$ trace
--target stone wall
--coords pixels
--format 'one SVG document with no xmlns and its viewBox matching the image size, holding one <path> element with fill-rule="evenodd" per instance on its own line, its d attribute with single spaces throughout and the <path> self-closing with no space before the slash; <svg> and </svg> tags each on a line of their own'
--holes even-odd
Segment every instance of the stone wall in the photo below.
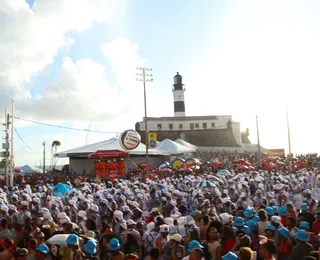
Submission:
<svg viewBox="0 0 320 260">
<path fill-rule="evenodd" d="M 167 138 L 173 140 L 179 139 L 180 138 L 196 146 L 213 147 L 239 147 L 234 137 L 231 129 L 207 129 L 203 130 L 171 131 L 157 131 L 157 137 L 159 142 Z M 141 136 L 143 144 L 145 142 L 145 131 L 138 131 L 136 130 Z"/>
</svg>

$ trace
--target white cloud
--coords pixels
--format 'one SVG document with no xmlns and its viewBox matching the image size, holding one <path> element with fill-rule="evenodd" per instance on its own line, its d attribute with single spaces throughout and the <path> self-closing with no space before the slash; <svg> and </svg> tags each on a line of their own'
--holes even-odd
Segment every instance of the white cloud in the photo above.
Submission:
<svg viewBox="0 0 320 260">
<path fill-rule="evenodd" d="M 42 71 L 47 65 L 51 64 L 54 58 L 60 49 L 64 48 L 73 43 L 73 39 L 65 35 L 69 32 L 86 30 L 90 28 L 93 22 L 103 22 L 109 20 L 115 12 L 125 1 L 102 0 L 59 0 L 53 1 L 37 0 L 31 10 L 25 0 L 3 0 L 0 6 L 0 22 L 1 26 L 0 37 L 0 91 L 1 89 L 0 101 L 1 107 L 7 105 L 9 98 L 14 97 L 19 100 L 29 99 L 30 95 L 27 83 L 29 83 L 32 76 Z"/>
</svg>

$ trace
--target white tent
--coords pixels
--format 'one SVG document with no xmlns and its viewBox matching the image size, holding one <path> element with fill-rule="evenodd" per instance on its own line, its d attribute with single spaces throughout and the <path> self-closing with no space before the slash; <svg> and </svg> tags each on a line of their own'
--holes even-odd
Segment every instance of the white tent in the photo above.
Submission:
<svg viewBox="0 0 320 260">
<path fill-rule="evenodd" d="M 190 143 L 185 141 L 186 140 L 180 139 L 176 139 L 175 142 L 182 145 L 190 148 L 197 149 L 197 146 L 194 145 Z"/>
<path fill-rule="evenodd" d="M 124 151 L 124 149 L 120 146 L 118 138 L 111 138 L 111 139 L 88 145 L 73 149 L 61 152 L 55 155 L 56 157 L 63 158 L 68 157 L 68 155 L 78 155 L 80 154 L 85 156 L 95 152 L 99 150 L 117 150 Z M 144 144 L 140 143 L 138 147 L 136 149 L 129 151 L 129 154 L 136 155 L 144 155 L 146 152 L 146 147 Z M 160 155 L 164 154 L 163 152 L 157 149 L 150 149 L 149 152 L 150 155 Z"/>
<path fill-rule="evenodd" d="M 176 154 L 191 153 L 196 151 L 196 148 L 193 148 L 187 147 L 171 140 L 170 139 L 166 139 L 160 142 L 155 150 L 156 151 L 161 151 L 164 153 L 174 155 Z"/>
</svg>

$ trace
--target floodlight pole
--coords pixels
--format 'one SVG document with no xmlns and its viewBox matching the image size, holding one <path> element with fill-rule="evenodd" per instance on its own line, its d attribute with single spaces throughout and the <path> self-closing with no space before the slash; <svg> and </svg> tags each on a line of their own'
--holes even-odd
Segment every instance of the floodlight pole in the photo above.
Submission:
<svg viewBox="0 0 320 260">
<path fill-rule="evenodd" d="M 143 72 L 135 74 L 140 78 L 135 79 L 138 81 L 142 81 L 143 82 L 144 94 L 144 105 L 145 121 L 144 119 L 145 125 L 145 136 L 146 154 L 146 173 L 148 176 L 149 172 L 149 152 L 148 145 L 149 147 L 148 138 L 148 133 L 147 114 L 147 106 L 146 87 L 146 82 L 151 82 L 153 81 L 152 74 L 146 74 L 146 71 L 152 71 L 152 69 L 150 68 L 138 68 L 136 69 Z"/>
</svg>

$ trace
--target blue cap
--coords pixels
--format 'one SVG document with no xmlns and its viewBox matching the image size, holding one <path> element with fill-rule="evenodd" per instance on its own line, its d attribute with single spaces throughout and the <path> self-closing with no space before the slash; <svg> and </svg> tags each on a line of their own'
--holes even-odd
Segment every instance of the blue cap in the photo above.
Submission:
<svg viewBox="0 0 320 260">
<path fill-rule="evenodd" d="M 188 251 L 190 254 L 192 250 L 196 249 L 200 249 L 204 248 L 197 240 L 193 240 L 189 242 L 188 247 Z"/>
<path fill-rule="evenodd" d="M 89 254 L 96 254 L 97 250 L 96 249 L 97 245 L 96 242 L 92 241 L 94 240 L 89 240 L 84 246 L 84 248 L 83 246 L 85 252 Z"/>
<path fill-rule="evenodd" d="M 244 216 L 247 218 L 253 218 L 254 214 L 253 216 L 253 210 L 248 208 L 248 210 L 247 208 L 244 212 Z"/>
<path fill-rule="evenodd" d="M 264 229 L 267 230 L 275 231 L 276 229 L 273 225 L 269 225 Z"/>
<path fill-rule="evenodd" d="M 274 211 L 274 215 L 278 213 L 278 207 L 276 206 L 272 206 L 272 207 Z"/>
<path fill-rule="evenodd" d="M 222 256 L 222 260 L 237 260 L 238 258 L 238 257 L 235 253 L 231 252 L 228 252 L 226 255 Z"/>
<path fill-rule="evenodd" d="M 310 227 L 310 226 L 308 222 L 307 221 L 303 221 L 301 222 L 299 227 L 302 228 L 307 228 L 309 231 Z"/>
<path fill-rule="evenodd" d="M 243 226 L 241 230 L 246 234 L 246 235 L 251 236 L 251 232 L 252 233 L 250 228 L 247 226 Z"/>
<path fill-rule="evenodd" d="M 255 221 L 251 220 L 250 220 L 246 222 L 246 224 L 250 229 L 252 231 L 257 230 L 257 223 Z"/>
<path fill-rule="evenodd" d="M 304 230 L 299 230 L 294 234 L 294 238 L 301 241 L 306 242 L 308 241 L 308 233 Z"/>
<path fill-rule="evenodd" d="M 287 208 L 285 206 L 281 206 L 283 207 L 280 207 L 279 211 L 279 215 L 282 216 L 287 216 L 288 214 Z"/>
<path fill-rule="evenodd" d="M 273 216 L 274 214 L 274 208 L 272 207 L 267 207 L 266 210 L 267 215 L 269 216 Z"/>
<path fill-rule="evenodd" d="M 116 251 L 120 250 L 120 243 L 118 239 L 114 238 L 112 239 L 111 239 L 108 245 L 109 250 L 112 251 Z"/>
<path fill-rule="evenodd" d="M 289 237 L 289 230 L 286 228 L 282 227 L 279 231 L 279 232 L 284 238 L 288 239 Z"/>
<path fill-rule="evenodd" d="M 256 223 L 258 223 L 260 220 L 259 216 L 254 216 L 252 220 Z"/>
<path fill-rule="evenodd" d="M 308 210 L 308 205 L 306 203 L 302 203 L 304 204 L 301 204 L 300 208 L 302 211 L 307 210 Z"/>
<path fill-rule="evenodd" d="M 236 217 L 233 222 L 233 225 L 236 227 L 241 227 L 245 225 L 244 220 L 240 217 Z"/>
<path fill-rule="evenodd" d="M 79 243 L 78 236 L 74 234 L 70 234 L 66 240 L 66 244 L 71 245 L 78 245 Z"/>
<path fill-rule="evenodd" d="M 40 244 L 35 250 L 40 252 L 44 254 L 48 254 L 49 252 L 49 248 L 44 244 Z"/>
</svg>

